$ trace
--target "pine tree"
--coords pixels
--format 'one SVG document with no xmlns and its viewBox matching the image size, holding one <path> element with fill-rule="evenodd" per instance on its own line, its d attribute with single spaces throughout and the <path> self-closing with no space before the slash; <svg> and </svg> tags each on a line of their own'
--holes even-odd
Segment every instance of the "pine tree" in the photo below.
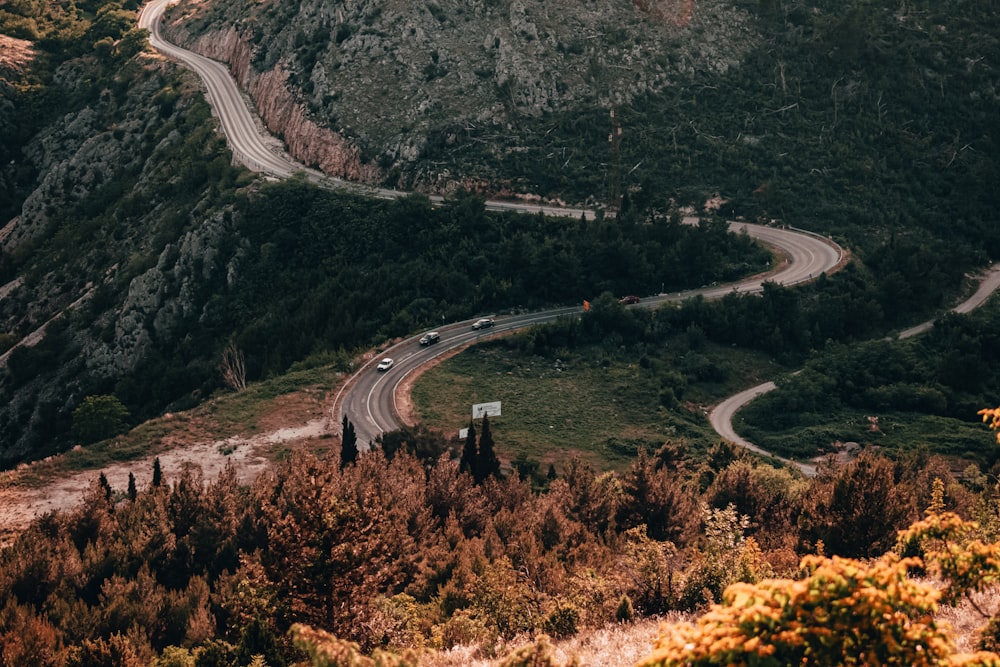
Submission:
<svg viewBox="0 0 1000 667">
<path fill-rule="evenodd" d="M 341 460 L 341 469 L 357 460 L 359 453 L 357 446 L 357 437 L 355 428 L 345 415 L 343 418 Z"/>
<path fill-rule="evenodd" d="M 477 467 L 476 463 L 478 458 L 477 453 L 476 433 L 474 425 L 474 421 L 470 419 L 468 430 L 460 461 L 460 470 L 475 476 Z"/>
<path fill-rule="evenodd" d="M 495 452 L 493 440 L 488 420 L 488 416 L 484 414 L 482 425 L 482 431 L 479 441 L 478 455 L 476 458 L 475 472 L 474 476 L 477 482 L 481 482 L 490 476 L 499 476 L 500 470 L 500 462 Z"/>
<path fill-rule="evenodd" d="M 249 664 L 257 655 L 264 656 L 265 664 L 271 667 L 284 667 L 287 663 L 281 650 L 280 643 L 273 628 L 265 621 L 259 618 L 255 618 L 246 626 L 242 629 L 239 643 L 236 648 L 237 664 Z"/>
</svg>

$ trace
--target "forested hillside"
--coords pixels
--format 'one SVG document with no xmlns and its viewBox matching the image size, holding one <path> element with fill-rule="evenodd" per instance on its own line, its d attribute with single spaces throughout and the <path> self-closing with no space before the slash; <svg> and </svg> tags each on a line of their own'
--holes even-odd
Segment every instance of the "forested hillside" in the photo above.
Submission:
<svg viewBox="0 0 1000 667">
<path fill-rule="evenodd" d="M 984 471 L 996 470 L 1000 452 L 980 439 L 979 407 L 992 402 L 1000 393 L 996 337 L 998 309 L 995 301 L 975 313 L 964 316 L 949 314 L 939 319 L 929 333 L 904 341 L 877 340 L 851 346 L 835 345 L 808 361 L 801 373 L 779 379 L 779 390 L 750 404 L 741 415 L 741 431 L 761 445 L 785 455 L 809 454 L 829 448 L 835 440 L 861 442 L 895 450 L 922 447 L 981 465 Z"/>
<path fill-rule="evenodd" d="M 95 480 L 84 502 L 71 513 L 46 515 L 0 555 L 0 654 L 7 665 L 150 665 L 226 665 L 246 666 L 256 654 L 274 667 L 306 658 L 287 633 L 293 624 L 304 623 L 357 643 L 361 650 L 443 649 L 473 643 L 484 656 L 504 653 L 539 630 L 558 638 L 604 625 L 679 610 L 702 610 L 733 582 L 762 583 L 769 577 L 803 576 L 797 562 L 805 553 L 857 558 L 877 557 L 895 548 L 898 533 L 931 507 L 981 521 L 974 538 L 995 543 L 1000 523 L 994 488 L 975 493 L 955 480 L 943 460 L 914 458 L 896 462 L 869 454 L 809 481 L 755 462 L 727 447 L 717 448 L 708 464 L 693 464 L 671 446 L 643 455 L 622 475 L 602 474 L 575 460 L 539 494 L 515 477 L 475 483 L 455 459 L 421 460 L 401 451 L 390 460 L 378 449 L 347 465 L 298 455 L 246 488 L 237 484 L 233 469 L 207 485 L 195 469 L 169 480 L 156 470 L 149 488 L 111 488 L 103 478 Z M 984 560 L 974 574 L 990 582 L 1000 569 L 992 550 L 977 551 Z M 997 646 L 996 624 L 975 640 L 988 648 Z M 852 651 L 883 647 L 876 636 L 867 635 Z M 890 633 L 902 619 L 888 616 L 874 625 Z M 889 587 L 889 599 L 903 605 L 918 604 Z"/>
<path fill-rule="evenodd" d="M 209 237 L 222 223 L 222 211 L 232 199 L 239 172 L 231 167 L 220 138 L 215 134 L 208 107 L 181 72 L 143 54 L 145 34 L 135 28 L 135 7 L 111 3 L 82 3 L 80 7 L 10 2 L 0 12 L 2 30 L 31 42 L 34 54 L 12 81 L 4 139 L 4 230 L 0 252 L 0 282 L 4 283 L 0 309 L 0 349 L 4 352 L 0 397 L 0 458 L 7 465 L 26 457 L 38 457 L 73 444 L 69 437 L 71 411 L 89 394 L 111 394 L 159 342 L 130 324 L 122 309 L 165 252 L 175 260 L 158 268 L 172 270 L 176 277 L 193 274 L 192 267 L 177 261 L 180 240 Z"/>
<path fill-rule="evenodd" d="M 288 85 L 316 120 L 344 135 L 383 169 L 388 184 L 401 187 L 480 183 L 486 188 L 608 204 L 625 195 L 625 207 L 665 207 L 668 199 L 699 203 L 715 192 L 728 201 L 726 213 L 778 218 L 806 228 L 846 234 L 879 264 L 906 262 L 884 248 L 891 241 L 930 247 L 944 268 L 998 254 L 993 183 L 997 180 L 995 116 L 1000 59 L 998 15 L 988 3 L 866 0 L 844 4 L 827 0 L 737 0 L 729 2 L 569 3 L 505 2 L 456 3 L 440 0 L 403 6 L 361 2 L 337 9 L 310 2 L 261 5 L 180 4 L 168 21 L 191 45 L 208 44 L 200 35 L 237 38 L 243 50 L 233 48 L 233 66 L 243 73 L 288 72 Z"/>
<path fill-rule="evenodd" d="M 13 159 L 3 167 L 10 186 L 0 271 L 5 286 L 0 307 L 5 372 L 0 382 L 0 459 L 8 465 L 25 458 L 36 458 L 113 433 L 75 429 L 71 413 L 90 396 L 112 396 L 126 408 L 122 426 L 196 402 L 221 385 L 218 366 L 224 346 L 231 342 L 245 352 L 251 379 L 282 371 L 313 352 L 353 348 L 451 317 L 462 318 L 482 310 L 577 302 L 601 289 L 648 292 L 665 285 L 675 289 L 726 279 L 766 267 L 766 253 L 716 226 L 687 228 L 666 220 L 655 228 L 486 214 L 478 200 L 460 196 L 438 211 L 421 197 L 388 203 L 337 195 L 300 182 L 259 188 L 246 173 L 233 168 L 206 106 L 176 69 L 144 53 L 133 10 L 111 1 L 63 11 L 32 3 L 9 5 L 0 16 L 5 30 L 32 44 L 38 55 L 16 71 L 4 145 Z"/>
</svg>

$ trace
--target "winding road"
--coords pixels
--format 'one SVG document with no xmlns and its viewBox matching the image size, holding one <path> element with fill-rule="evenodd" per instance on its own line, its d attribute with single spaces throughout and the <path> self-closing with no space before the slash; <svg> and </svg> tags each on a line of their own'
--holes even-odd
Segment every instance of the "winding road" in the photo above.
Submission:
<svg viewBox="0 0 1000 667">
<path fill-rule="evenodd" d="M 748 389 L 726 399 L 717 405 L 709 414 L 709 420 L 714 430 L 723 438 L 733 443 L 765 456 L 775 458 L 797 468 L 805 475 L 813 477 L 816 473 L 816 466 L 812 464 L 784 459 L 762 449 L 738 435 L 733 427 L 733 419 L 739 410 L 754 399 L 777 388 L 772 380 Z M 983 304 L 986 300 L 1000 285 L 1000 261 L 989 267 L 979 278 L 980 282 L 976 291 L 967 299 L 953 308 L 950 312 L 967 313 Z M 904 330 L 897 335 L 896 339 L 905 339 L 930 330 L 935 322 L 930 320 Z"/>
<path fill-rule="evenodd" d="M 172 44 L 162 36 L 161 19 L 166 8 L 178 0 L 152 0 L 140 10 L 139 27 L 148 30 L 150 44 L 163 55 L 184 64 L 200 76 L 205 86 L 209 103 L 218 117 L 236 160 L 252 170 L 285 179 L 295 173 L 304 173 L 308 179 L 320 185 L 383 199 L 392 199 L 407 196 L 413 193 L 391 189 L 363 185 L 328 176 L 293 159 L 268 135 L 263 134 L 242 92 L 224 64 Z M 515 211 L 573 218 L 593 218 L 595 214 L 592 210 L 534 203 L 488 200 L 484 203 L 487 210 L 498 211 Z M 443 196 L 430 195 L 431 202 L 443 203 Z"/>
<path fill-rule="evenodd" d="M 283 178 L 300 172 L 318 184 L 379 198 L 395 198 L 410 194 L 396 190 L 364 186 L 329 177 L 290 158 L 275 140 L 261 131 L 255 116 L 225 65 L 172 44 L 163 38 L 160 20 L 164 11 L 174 0 L 152 0 L 141 9 L 139 25 L 149 31 L 151 45 L 165 56 L 185 64 L 202 78 L 209 100 L 236 159 L 252 170 Z M 428 362 L 441 355 L 475 342 L 480 338 L 552 321 L 560 317 L 581 315 L 582 307 L 577 306 L 497 318 L 495 327 L 485 331 L 473 331 L 469 321 L 441 326 L 441 342 L 425 348 L 420 346 L 416 335 L 385 351 L 384 355 L 395 358 L 396 366 L 385 374 L 373 370 L 378 359 L 371 359 L 345 383 L 334 404 L 334 424 L 340 424 L 345 414 L 351 420 L 362 443 L 372 441 L 382 433 L 399 427 L 401 422 L 395 402 L 398 390 L 404 379 Z M 647 298 L 634 306 L 651 308 L 700 295 L 706 298 L 718 298 L 732 292 L 755 293 L 761 291 L 765 280 L 788 286 L 805 282 L 838 268 L 844 257 L 843 250 L 827 238 L 800 230 L 732 222 L 729 229 L 735 233 L 744 232 L 761 242 L 777 249 L 787 258 L 777 270 L 734 283 Z M 575 218 L 595 216 L 594 210 L 495 200 L 486 200 L 486 210 L 505 210 Z M 723 437 L 740 442 L 729 424 L 727 431 L 716 428 Z M 739 443 L 766 454 L 748 443 Z M 432 201 L 441 202 L 442 197 L 432 196 Z"/>
<path fill-rule="evenodd" d="M 354 425 L 360 443 L 371 442 L 384 432 L 399 428 L 402 423 L 396 401 L 401 386 L 409 376 L 437 357 L 475 342 L 481 338 L 553 321 L 561 317 L 580 316 L 583 311 L 582 305 L 496 318 L 495 327 L 477 331 L 471 329 L 472 320 L 437 328 L 441 335 L 440 342 L 428 347 L 420 347 L 418 334 L 391 347 L 378 357 L 371 358 L 343 386 L 335 401 L 334 413 L 335 423 L 340 424 L 345 414 Z M 789 260 L 774 271 L 751 277 L 735 283 L 649 297 L 630 307 L 654 308 L 669 302 L 680 301 L 700 295 L 706 298 L 719 298 L 732 292 L 760 293 L 765 282 L 792 285 L 808 281 L 839 266 L 844 258 L 843 250 L 829 239 L 813 234 L 734 221 L 729 228 L 734 233 L 745 233 L 761 242 L 779 249 L 788 255 Z M 381 357 L 393 357 L 396 365 L 387 372 L 377 372 L 374 367 Z M 737 436 L 724 433 L 712 424 L 727 440 Z M 769 454 L 747 443 L 748 447 L 765 455 Z"/>
</svg>

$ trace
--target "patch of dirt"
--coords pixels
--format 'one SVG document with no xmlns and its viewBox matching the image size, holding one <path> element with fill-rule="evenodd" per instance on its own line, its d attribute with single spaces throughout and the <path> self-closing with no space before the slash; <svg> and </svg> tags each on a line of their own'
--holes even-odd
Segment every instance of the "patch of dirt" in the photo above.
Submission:
<svg viewBox="0 0 1000 667">
<path fill-rule="evenodd" d="M 212 482 L 230 464 L 234 465 L 240 482 L 250 483 L 262 472 L 270 468 L 275 458 L 301 447 L 320 455 L 334 444 L 329 394 L 319 388 L 306 388 L 279 396 L 269 402 L 265 413 L 255 421 L 260 433 L 220 438 L 212 435 L 211 410 L 203 406 L 186 413 L 164 416 L 163 421 L 169 431 L 150 447 L 157 452 L 139 460 L 107 464 L 101 468 L 77 472 L 59 471 L 59 457 L 22 466 L 17 469 L 0 473 L 0 546 L 7 544 L 37 517 L 53 511 L 68 511 L 77 505 L 102 472 L 114 490 L 123 492 L 127 489 L 129 472 L 135 476 L 137 487 L 141 489 L 151 483 L 154 458 L 159 458 L 165 481 L 173 480 L 188 466 L 200 466 L 205 482 Z"/>
</svg>

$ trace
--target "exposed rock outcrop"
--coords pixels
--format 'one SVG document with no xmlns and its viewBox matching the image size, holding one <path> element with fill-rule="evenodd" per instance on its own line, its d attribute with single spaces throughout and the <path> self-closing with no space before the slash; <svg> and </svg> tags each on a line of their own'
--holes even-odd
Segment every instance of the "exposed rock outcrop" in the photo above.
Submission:
<svg viewBox="0 0 1000 667">
<path fill-rule="evenodd" d="M 0 249 L 12 256 L 31 251 L 31 260 L 17 277 L 0 286 L 0 454 L 0 467 L 65 448 L 71 413 L 86 394 L 109 393 L 140 366 L 161 354 L 198 324 L 215 289 L 228 284 L 240 255 L 240 244 L 233 236 L 231 216 L 212 204 L 213 185 L 203 164 L 194 164 L 191 155 L 211 157 L 205 141 L 214 131 L 191 109 L 200 103 L 192 86 L 178 82 L 175 69 L 162 65 L 134 71 L 128 87 L 82 92 L 78 108 L 68 109 L 21 148 L 24 163 L 39 175 L 19 214 L 0 229 Z M 55 77 L 62 90 L 87 85 L 88 72 L 71 60 Z"/>
<path fill-rule="evenodd" d="M 319 168 L 328 175 L 358 182 L 373 183 L 380 181 L 382 176 L 378 166 L 364 163 L 360 156 L 361 151 L 339 134 L 311 120 L 305 107 L 295 99 L 293 91 L 288 84 L 288 72 L 281 64 L 263 72 L 257 72 L 251 65 L 252 49 L 247 40 L 233 27 L 221 31 L 203 35 L 192 41 L 190 36 L 177 29 L 168 31 L 169 38 L 187 44 L 189 48 L 205 56 L 228 63 L 233 76 L 244 90 L 248 91 L 268 131 L 284 139 L 289 154 L 302 163 Z"/>
<path fill-rule="evenodd" d="M 25 157 L 41 175 L 41 180 L 24 202 L 19 218 L 0 242 L 0 249 L 10 251 L 25 242 L 37 239 L 53 221 L 52 215 L 92 195 L 94 191 L 110 185 L 120 175 L 142 171 L 145 152 L 143 144 L 149 140 L 147 129 L 158 120 L 156 109 L 129 104 L 105 90 L 96 104 L 62 117 L 46 128 L 25 147 Z M 57 72 L 57 80 L 70 86 L 79 85 L 76 81 L 84 78 L 75 63 L 70 62 Z M 155 93 L 160 82 L 154 78 L 147 78 L 132 91 L 134 100 L 146 100 Z"/>
</svg>

